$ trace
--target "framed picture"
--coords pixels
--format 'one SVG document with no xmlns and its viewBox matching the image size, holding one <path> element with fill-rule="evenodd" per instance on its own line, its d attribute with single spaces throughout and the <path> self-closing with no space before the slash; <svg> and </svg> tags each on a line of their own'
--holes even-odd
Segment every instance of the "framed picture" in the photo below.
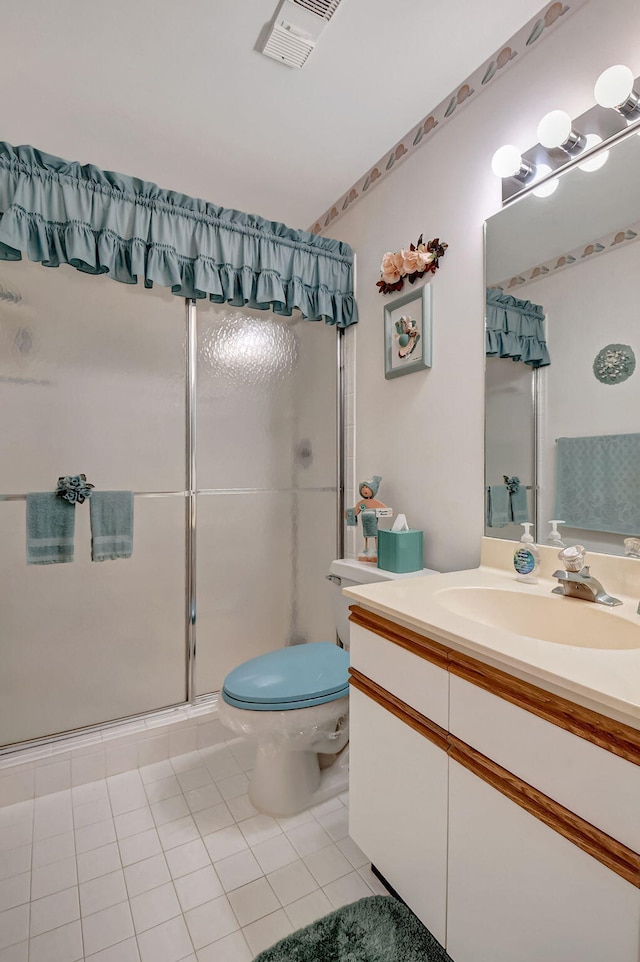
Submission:
<svg viewBox="0 0 640 962">
<path fill-rule="evenodd" d="M 432 361 L 432 329 L 431 290 L 430 285 L 424 285 L 419 288 L 395 299 L 384 307 L 385 374 L 386 379 L 394 378 L 409 373 L 431 367 Z"/>
</svg>

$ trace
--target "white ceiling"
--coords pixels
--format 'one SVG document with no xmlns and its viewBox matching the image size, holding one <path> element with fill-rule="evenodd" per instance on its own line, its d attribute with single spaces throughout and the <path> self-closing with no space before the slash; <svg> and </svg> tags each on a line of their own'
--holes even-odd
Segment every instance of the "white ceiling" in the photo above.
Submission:
<svg viewBox="0 0 640 962">
<path fill-rule="evenodd" d="M 254 48 L 260 32 L 275 10 L 276 0 L 3 0 L 0 4 L 2 117 L 0 138 L 16 145 L 27 143 L 57 155 L 134 175 L 182 192 L 301 227 L 307 227 L 379 157 L 542 8 L 541 0 L 442 0 L 343 0 L 303 70 L 294 70 L 262 56 Z"/>
</svg>

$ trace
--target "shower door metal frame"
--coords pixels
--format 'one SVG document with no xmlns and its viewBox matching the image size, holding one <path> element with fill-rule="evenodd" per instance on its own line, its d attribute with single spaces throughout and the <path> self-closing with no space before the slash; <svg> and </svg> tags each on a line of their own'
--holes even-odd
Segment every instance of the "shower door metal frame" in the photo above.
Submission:
<svg viewBox="0 0 640 962">
<path fill-rule="evenodd" d="M 157 498 L 179 496 L 185 498 L 185 700 L 151 710 L 61 732 L 0 747 L 0 757 L 27 750 L 39 748 L 81 735 L 89 734 L 170 713 L 176 709 L 209 701 L 214 693 L 196 694 L 197 649 L 196 634 L 197 610 L 197 435 L 197 370 L 198 350 L 197 301 L 185 298 L 186 351 L 185 355 L 185 491 L 150 492 L 135 492 L 136 496 Z M 345 441 L 345 330 L 336 328 L 336 540 L 337 556 L 342 557 L 344 553 Z M 25 500 L 26 494 L 3 494 L 3 501 Z"/>
<path fill-rule="evenodd" d="M 197 351 L 198 347 L 197 332 L 197 314 L 196 301 L 192 299 L 185 299 L 186 319 L 186 344 L 185 361 L 186 399 L 185 416 L 186 422 L 185 443 L 186 447 L 185 456 L 185 543 L 186 557 L 185 592 L 186 700 L 193 706 L 196 702 L 196 663 L 197 659 L 196 630 L 197 610 L 196 606 L 197 548 L 197 457 Z"/>
</svg>

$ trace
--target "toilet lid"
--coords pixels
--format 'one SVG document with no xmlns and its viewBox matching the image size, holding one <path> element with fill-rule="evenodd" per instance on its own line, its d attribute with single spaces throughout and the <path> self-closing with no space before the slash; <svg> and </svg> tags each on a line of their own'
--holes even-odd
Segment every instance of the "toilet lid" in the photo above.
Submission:
<svg viewBox="0 0 640 962">
<path fill-rule="evenodd" d="M 329 642 L 316 642 L 283 648 L 254 658 L 232 670 L 225 680 L 222 693 L 225 701 L 238 707 L 277 710 L 315 705 L 342 697 L 348 693 L 348 678 L 349 656 L 346 651 Z"/>
</svg>

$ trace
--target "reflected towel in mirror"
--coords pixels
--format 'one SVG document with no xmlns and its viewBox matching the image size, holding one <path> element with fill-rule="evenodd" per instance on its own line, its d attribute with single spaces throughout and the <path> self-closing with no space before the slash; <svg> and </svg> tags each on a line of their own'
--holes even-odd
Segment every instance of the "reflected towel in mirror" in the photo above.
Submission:
<svg viewBox="0 0 640 962">
<path fill-rule="evenodd" d="M 510 521 L 510 516 L 509 493 L 507 487 L 503 484 L 497 485 L 489 485 L 487 492 L 487 526 L 492 527 L 505 527 Z"/>
<path fill-rule="evenodd" d="M 633 535 L 640 532 L 640 433 L 557 439 L 557 461 L 556 512 L 554 516 L 565 520 L 565 526 L 612 533 Z"/>
<path fill-rule="evenodd" d="M 525 486 L 521 485 L 517 489 L 509 493 L 510 505 L 510 513 L 511 519 L 514 523 L 519 524 L 530 520 L 527 496 L 527 490 Z"/>
</svg>

